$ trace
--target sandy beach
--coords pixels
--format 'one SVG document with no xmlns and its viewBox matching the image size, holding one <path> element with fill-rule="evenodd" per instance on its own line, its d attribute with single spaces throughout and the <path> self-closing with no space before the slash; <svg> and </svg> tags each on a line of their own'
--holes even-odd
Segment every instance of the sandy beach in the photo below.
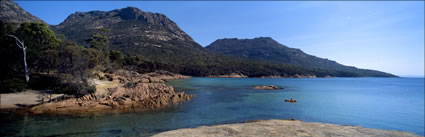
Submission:
<svg viewBox="0 0 425 137">
<path fill-rule="evenodd" d="M 35 90 L 27 90 L 23 92 L 13 93 L 11 93 L 1 94 L 1 100 L 0 109 L 23 108 L 23 107 L 35 105 L 41 103 L 44 97 L 44 101 L 48 101 L 47 96 L 48 94 L 45 94 L 46 96 L 43 96 L 43 93 L 41 91 Z M 57 96 L 61 96 L 64 94 L 52 94 L 52 98 L 59 97 Z"/>
<path fill-rule="evenodd" d="M 45 92 L 37 90 L 24 90 L 26 91 L 15 93 L 9 93 L 1 94 L 1 100 L 0 109 L 9 109 L 22 108 L 35 105 L 40 103 L 44 98 L 44 101 L 48 101 L 49 94 L 46 94 Z M 105 93 L 107 88 L 115 87 L 119 87 L 119 83 L 115 82 L 108 81 L 102 80 L 93 80 L 93 81 L 96 86 L 97 90 L 96 94 L 103 94 Z M 51 99 L 55 98 L 63 95 L 65 94 L 52 94 Z"/>
</svg>

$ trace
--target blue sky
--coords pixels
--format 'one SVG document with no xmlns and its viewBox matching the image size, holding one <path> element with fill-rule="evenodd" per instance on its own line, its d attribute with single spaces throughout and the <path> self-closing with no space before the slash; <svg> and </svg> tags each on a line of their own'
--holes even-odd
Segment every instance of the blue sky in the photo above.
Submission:
<svg viewBox="0 0 425 137">
<path fill-rule="evenodd" d="M 300 49 L 309 54 L 333 60 L 346 65 L 379 70 L 402 76 L 412 75 L 419 76 L 424 76 L 424 1 L 387 1 L 383 2 L 363 1 L 269 1 L 264 2 L 244 1 L 223 2 L 213 1 L 196 1 L 174 2 L 161 1 L 157 2 L 147 1 L 87 1 L 17 1 L 18 4 L 31 13 L 52 25 L 59 24 L 69 15 L 77 11 L 86 11 L 99 10 L 106 11 L 129 6 L 137 7 L 145 11 L 163 13 L 178 24 L 182 30 L 188 34 L 204 47 L 219 38 L 252 38 L 262 36 L 268 36 L 287 46 Z"/>
</svg>

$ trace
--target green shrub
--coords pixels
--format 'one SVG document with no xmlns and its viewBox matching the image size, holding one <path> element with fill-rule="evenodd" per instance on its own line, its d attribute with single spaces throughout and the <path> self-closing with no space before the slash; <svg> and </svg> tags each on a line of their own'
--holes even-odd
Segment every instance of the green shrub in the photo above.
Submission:
<svg viewBox="0 0 425 137">
<path fill-rule="evenodd" d="M 0 92 L 3 93 L 22 92 L 20 91 L 23 91 L 27 86 L 27 85 L 23 79 L 16 78 L 12 78 L 10 79 L 0 80 Z"/>
<path fill-rule="evenodd" d="M 54 88 L 54 90 L 58 93 L 72 95 L 78 96 L 76 97 L 82 96 L 86 94 L 90 94 L 95 92 L 96 91 L 96 87 L 92 85 L 90 85 L 83 83 L 64 83 Z"/>
<path fill-rule="evenodd" d="M 47 75 L 37 74 L 33 74 L 28 84 L 28 88 L 34 89 L 36 90 L 40 90 L 51 89 L 57 86 L 58 86 L 59 82 L 59 78 L 55 76 Z"/>
</svg>

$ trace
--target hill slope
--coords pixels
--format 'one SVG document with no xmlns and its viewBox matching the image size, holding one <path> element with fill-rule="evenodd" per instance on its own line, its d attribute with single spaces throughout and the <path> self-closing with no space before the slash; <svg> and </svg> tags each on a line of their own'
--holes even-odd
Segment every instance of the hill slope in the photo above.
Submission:
<svg viewBox="0 0 425 137">
<path fill-rule="evenodd" d="M 348 66 L 343 65 L 331 60 L 325 59 L 310 55 L 305 53 L 299 49 L 291 48 L 281 44 L 269 37 L 258 37 L 260 38 L 248 39 L 221 39 L 217 40 L 206 47 L 209 51 L 225 55 L 238 57 L 242 57 L 251 59 L 269 61 L 273 62 L 278 63 L 290 64 L 308 68 L 313 68 L 331 70 L 343 71 L 356 73 L 360 76 L 394 76 L 387 73 L 371 70 L 362 69 L 358 69 L 354 67 Z"/>
<path fill-rule="evenodd" d="M 33 15 L 26 11 L 22 8 L 16 3 L 11 0 L 1 0 L 0 3 L 0 21 L 3 22 L 14 23 L 33 22 L 44 23 L 44 21 L 43 21 L 37 17 L 33 16 Z"/>
<path fill-rule="evenodd" d="M 71 15 L 62 23 L 56 26 L 52 26 L 52 28 L 55 32 L 63 34 L 69 39 L 74 41 L 82 45 L 86 45 L 85 41 L 92 35 L 102 33 L 109 39 L 111 48 L 117 50 L 123 51 L 124 53 L 132 55 L 141 54 L 152 59 L 160 55 L 167 55 L 163 59 L 176 57 L 177 56 L 184 56 L 190 54 L 207 52 L 201 46 L 192 40 L 192 38 L 179 28 L 176 23 L 175 23 L 163 14 L 140 11 L 140 9 L 132 7 L 128 7 L 126 8 L 106 11 L 77 12 Z"/>
</svg>

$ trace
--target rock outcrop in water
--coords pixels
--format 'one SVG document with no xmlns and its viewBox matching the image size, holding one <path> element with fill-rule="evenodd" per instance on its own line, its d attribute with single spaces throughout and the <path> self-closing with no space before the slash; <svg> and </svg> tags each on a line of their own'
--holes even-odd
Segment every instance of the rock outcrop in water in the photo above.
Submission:
<svg viewBox="0 0 425 137">
<path fill-rule="evenodd" d="M 173 104 L 177 104 L 191 99 L 194 96 L 186 94 L 183 92 L 175 92 L 173 87 L 165 84 L 163 82 L 170 79 L 174 79 L 189 78 L 189 77 L 162 71 L 144 74 L 140 74 L 130 71 L 120 70 L 113 74 L 104 74 L 110 81 L 120 83 L 118 87 L 108 88 L 104 91 L 98 89 L 95 94 L 90 94 L 77 98 L 70 98 L 58 101 L 38 105 L 29 109 L 34 114 L 80 114 L 100 112 L 116 112 L 141 111 L 155 109 L 165 107 Z"/>
<path fill-rule="evenodd" d="M 261 89 L 268 90 L 272 90 L 283 89 L 281 87 L 273 85 L 264 85 L 262 86 L 254 86 L 253 89 Z"/>
<path fill-rule="evenodd" d="M 329 137 L 420 137 L 410 133 L 404 132 L 384 130 L 365 128 L 353 126 L 343 126 L 331 124 L 319 123 L 304 122 L 300 121 L 282 120 L 260 120 L 262 121 L 257 121 L 245 123 L 230 124 L 211 126 L 204 126 L 196 128 L 181 129 L 170 131 L 165 132 L 152 136 L 155 137 L 186 137 L 187 135 L 199 137 L 261 137 Z"/>
</svg>

